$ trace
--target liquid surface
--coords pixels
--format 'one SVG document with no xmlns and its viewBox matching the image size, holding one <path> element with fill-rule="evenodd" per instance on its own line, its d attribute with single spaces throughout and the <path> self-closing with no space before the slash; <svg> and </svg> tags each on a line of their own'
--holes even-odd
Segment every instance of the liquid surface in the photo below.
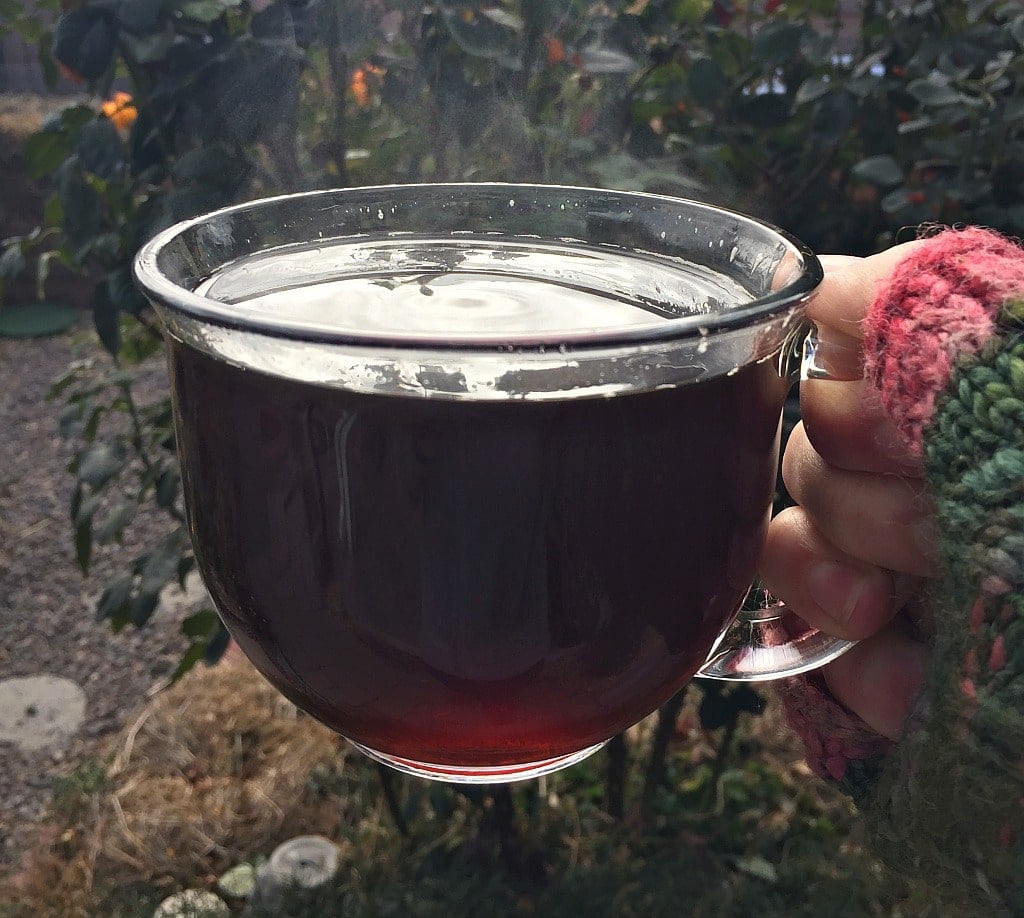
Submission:
<svg viewBox="0 0 1024 918">
<path fill-rule="evenodd" d="M 510 340 L 519 336 L 556 338 L 617 329 L 653 327 L 675 317 L 714 314 L 751 299 L 738 284 L 706 268 L 690 263 L 607 249 L 511 242 L 469 237 L 464 240 L 389 239 L 281 249 L 229 264 L 203 283 L 196 292 L 219 301 L 239 305 L 239 316 L 259 314 L 318 323 L 335 331 L 382 336 L 401 335 L 454 340 L 496 336 Z"/>
</svg>

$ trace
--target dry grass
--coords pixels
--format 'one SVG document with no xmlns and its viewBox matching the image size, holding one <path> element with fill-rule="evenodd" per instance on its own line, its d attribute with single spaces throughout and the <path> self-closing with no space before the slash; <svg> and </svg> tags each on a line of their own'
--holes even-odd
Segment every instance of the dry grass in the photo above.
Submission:
<svg viewBox="0 0 1024 918">
<path fill-rule="evenodd" d="M 336 840 L 344 852 L 345 866 L 322 902 L 295 915 L 327 918 L 391 913 L 443 918 L 477 915 L 483 902 L 492 915 L 673 916 L 683 900 L 692 916 L 790 918 L 824 914 L 854 918 L 926 915 L 894 892 L 865 851 L 849 801 L 810 776 L 776 710 L 745 720 L 720 771 L 717 756 L 721 736 L 700 729 L 694 690 L 680 715 L 670 758 L 671 793 L 664 795 L 653 822 L 644 823 L 632 807 L 621 824 L 610 819 L 601 801 L 606 762 L 602 755 L 525 789 L 515 797 L 522 839 L 506 849 L 493 807 L 436 785 L 410 781 L 395 784 L 408 833 L 402 836 L 384 804 L 375 768 L 360 756 L 347 757 L 344 741 L 288 704 L 237 653 L 214 669 L 198 668 L 143 708 L 110 748 L 106 762 L 56 790 L 52 816 L 20 874 L 0 890 L 0 917 L 148 918 L 157 900 L 182 886 L 210 886 L 225 868 L 259 859 L 288 837 L 315 832 Z M 631 769 L 627 797 L 635 803 L 650 723 L 630 731 Z"/>
<path fill-rule="evenodd" d="M 22 873 L 8 887 L 6 899 L 28 904 L 33 915 L 91 915 L 97 878 L 106 886 L 141 882 L 192 883 L 211 880 L 220 871 L 292 835 L 309 832 L 334 834 L 339 818 L 337 811 L 318 805 L 306 789 L 312 772 L 327 765 L 336 768 L 346 753 L 338 736 L 295 710 L 238 655 L 213 669 L 198 668 L 147 705 L 115 744 L 103 786 L 81 795 L 75 812 L 56 813 L 57 828 L 42 835 L 40 848 Z"/>
</svg>

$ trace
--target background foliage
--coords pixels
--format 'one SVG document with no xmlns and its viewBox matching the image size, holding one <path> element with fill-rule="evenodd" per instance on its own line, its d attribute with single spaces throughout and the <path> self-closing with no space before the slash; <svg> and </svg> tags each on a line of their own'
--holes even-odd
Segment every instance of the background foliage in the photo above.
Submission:
<svg viewBox="0 0 1024 918">
<path fill-rule="evenodd" d="M 0 247 L 0 284 L 34 264 L 41 293 L 55 261 L 95 280 L 91 313 L 109 362 L 76 362 L 54 386 L 62 432 L 78 444 L 72 512 L 78 564 L 87 572 L 95 543 L 118 541 L 141 506 L 156 505 L 174 521 L 171 535 L 133 559 L 102 591 L 96 614 L 116 629 L 145 626 L 166 583 L 184 578 L 195 563 L 186 537 L 168 400 L 140 404 L 132 388 L 137 365 L 161 350 L 160 338 L 130 277 L 131 257 L 145 239 L 171 223 L 236 201 L 283 191 L 356 184 L 457 180 L 504 180 L 578 183 L 688 195 L 742 209 L 776 222 L 818 250 L 866 254 L 892 244 L 903 228 L 927 222 L 976 222 L 1024 236 L 1024 12 L 1008 0 L 862 2 L 858 28 L 838 15 L 833 0 L 549 0 L 496 0 L 483 4 L 397 0 L 76 0 L 40 0 L 30 13 L 16 0 L 0 0 L 0 34 L 13 29 L 37 43 L 46 74 L 77 79 L 92 101 L 71 104 L 28 141 L 24 153 L 33 174 L 53 181 L 43 226 Z M 639 809 L 653 814 L 665 775 L 664 750 L 680 699 L 662 711 L 637 795 Z M 216 661 L 227 642 L 215 614 L 204 610 L 181 623 L 192 643 L 178 674 L 199 660 Z M 700 711 L 707 727 L 730 731 L 741 711 L 757 709 L 756 695 L 710 687 Z M 609 750 L 605 808 L 620 819 L 625 812 L 625 745 L 614 740 Z"/>
<path fill-rule="evenodd" d="M 858 32 L 830 0 L 645 0 L 598 4 L 577 0 L 507 0 L 486 4 L 379 0 L 81 0 L 62 13 L 51 30 L 14 0 L 3 0 L 3 25 L 37 41 L 47 74 L 69 76 L 109 103 L 71 105 L 29 140 L 24 151 L 33 174 L 53 179 L 43 227 L 4 242 L 0 255 L 0 285 L 34 258 L 40 291 L 54 260 L 98 280 L 91 301 L 96 330 L 111 359 L 109 366 L 73 365 L 53 390 L 64 402 L 60 425 L 82 445 L 72 469 L 78 483 L 71 509 L 79 564 L 87 571 L 94 542 L 118 540 L 140 505 L 151 501 L 182 523 L 169 403 L 136 404 L 131 367 L 160 349 L 159 337 L 130 278 L 131 257 L 145 239 L 173 222 L 238 200 L 283 191 L 351 184 L 456 180 L 505 180 L 580 183 L 690 195 L 747 210 L 782 225 L 818 250 L 866 254 L 890 244 L 901 228 L 928 221 L 985 223 L 1013 234 L 1024 234 L 1024 18 L 1017 3 L 982 0 L 898 4 L 864 0 Z M 145 625 L 163 585 L 193 567 L 188 541 L 182 530 L 137 558 L 103 592 L 96 613 L 117 627 Z M 213 616 L 204 613 L 183 625 L 196 642 L 184 664 L 217 657 L 227 640 Z M 39 11 L 56 11 L 57 0 L 40 0 Z"/>
</svg>

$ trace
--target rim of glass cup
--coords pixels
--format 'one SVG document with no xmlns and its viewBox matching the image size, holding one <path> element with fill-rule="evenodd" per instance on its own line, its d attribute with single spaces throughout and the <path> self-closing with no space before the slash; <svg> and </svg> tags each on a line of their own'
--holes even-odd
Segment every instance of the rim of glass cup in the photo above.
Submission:
<svg viewBox="0 0 1024 918">
<path fill-rule="evenodd" d="M 409 347 L 424 350 L 478 350 L 513 345 L 519 348 L 547 347 L 604 348 L 687 338 L 762 324 L 784 315 L 807 300 L 824 278 L 823 266 L 813 252 L 797 238 L 769 222 L 730 209 L 686 198 L 649 193 L 577 186 L 528 183 L 467 183 L 463 182 L 380 185 L 300 192 L 264 198 L 226 207 L 180 222 L 162 230 L 141 247 L 133 263 L 136 282 L 150 299 L 194 320 L 298 341 L 365 346 Z M 332 198 L 343 199 L 380 195 L 451 194 L 488 191 L 528 196 L 531 192 L 566 196 L 599 195 L 627 202 L 646 203 L 718 215 L 736 221 L 739 236 L 743 227 L 772 235 L 784 250 L 779 263 L 788 255 L 794 259 L 791 278 L 772 292 L 715 314 L 691 314 L 637 327 L 563 331 L 546 335 L 501 333 L 453 337 L 413 333 L 342 330 L 309 320 L 280 318 L 263 313 L 240 314 L 236 306 L 198 294 L 170 280 L 159 266 L 162 251 L 189 231 L 235 215 L 305 199 Z M 351 238 L 341 235 L 305 241 L 318 244 Z M 635 249 L 636 254 L 664 257 L 658 253 Z M 403 238 L 406 234 L 393 231 L 393 238 Z M 586 240 L 574 240 L 583 245 L 594 245 Z M 522 239 L 544 238 L 523 235 Z"/>
</svg>

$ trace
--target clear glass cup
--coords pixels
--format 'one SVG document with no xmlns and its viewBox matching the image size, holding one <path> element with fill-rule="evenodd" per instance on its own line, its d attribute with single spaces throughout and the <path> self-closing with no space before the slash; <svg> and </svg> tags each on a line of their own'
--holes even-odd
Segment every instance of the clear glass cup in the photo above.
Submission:
<svg viewBox="0 0 1024 918">
<path fill-rule="evenodd" d="M 818 259 L 785 233 L 743 215 L 676 198 L 579 188 L 482 184 L 378 187 L 299 194 L 245 204 L 182 223 L 158 235 L 137 255 L 136 278 L 165 326 L 185 502 L 199 568 L 227 629 L 254 664 L 281 692 L 375 758 L 421 777 L 467 782 L 509 781 L 544 774 L 578 761 L 662 704 L 694 676 L 757 680 L 790 675 L 824 664 L 850 645 L 810 630 L 781 607 L 738 615 L 756 573 L 776 481 L 781 410 L 789 385 L 814 362 L 799 355 L 807 330 L 803 309 L 823 276 Z"/>
</svg>

